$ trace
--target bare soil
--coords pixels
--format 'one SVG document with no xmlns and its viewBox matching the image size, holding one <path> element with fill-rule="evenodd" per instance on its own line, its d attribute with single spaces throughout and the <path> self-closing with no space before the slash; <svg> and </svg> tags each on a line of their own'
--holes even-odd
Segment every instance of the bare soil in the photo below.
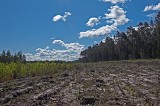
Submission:
<svg viewBox="0 0 160 106">
<path fill-rule="evenodd" d="M 160 106 L 160 61 L 154 60 L 156 61 L 142 61 L 130 62 L 126 61 L 116 62 L 103 62 L 95 63 L 79 64 L 75 64 L 75 68 L 72 70 L 67 70 L 58 74 L 54 76 L 32 77 L 17 79 L 3 83 L 0 83 L 0 105 L 3 106 Z"/>
</svg>

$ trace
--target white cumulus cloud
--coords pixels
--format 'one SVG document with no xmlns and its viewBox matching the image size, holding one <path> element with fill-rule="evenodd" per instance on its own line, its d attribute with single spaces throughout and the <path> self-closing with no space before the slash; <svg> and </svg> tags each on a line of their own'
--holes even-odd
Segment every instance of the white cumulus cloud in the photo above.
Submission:
<svg viewBox="0 0 160 106">
<path fill-rule="evenodd" d="M 50 49 L 50 47 L 48 46 L 44 48 L 38 48 L 37 47 L 36 52 L 35 54 L 31 54 L 29 53 L 25 54 L 26 56 L 27 61 L 43 61 L 47 60 L 52 61 L 59 60 L 68 61 L 72 61 L 77 59 L 80 58 L 80 53 L 83 49 L 84 51 L 84 45 L 82 45 L 78 43 L 64 43 L 64 41 L 60 40 L 55 40 L 54 39 L 53 44 L 58 44 L 66 48 L 61 50 L 54 49 Z"/>
<path fill-rule="evenodd" d="M 130 19 L 126 18 L 126 11 L 124 11 L 122 7 L 121 9 L 120 7 L 116 5 L 117 6 L 111 6 L 111 8 L 107 10 L 111 13 L 105 14 L 106 17 L 104 18 L 109 19 L 111 20 L 107 20 L 108 23 L 112 23 L 115 25 L 113 26 L 124 25 L 126 22 L 127 24 L 129 20 Z"/>
<path fill-rule="evenodd" d="M 53 44 L 59 44 L 64 45 L 64 42 L 61 40 L 55 40 L 54 39 Z"/>
<path fill-rule="evenodd" d="M 101 18 L 97 18 L 94 17 L 90 18 L 88 22 L 87 21 L 86 25 L 92 27 L 96 25 L 98 25 L 100 20 L 99 19 Z"/>
<path fill-rule="evenodd" d="M 59 44 L 64 47 L 68 50 L 74 52 L 80 53 L 84 48 L 84 45 L 82 45 L 78 43 L 65 43 L 61 40 L 55 40 L 54 39 L 53 44 Z"/>
<path fill-rule="evenodd" d="M 60 15 L 57 15 L 53 17 L 53 21 L 56 22 L 62 19 L 64 17 Z"/>
<path fill-rule="evenodd" d="M 144 11 L 156 10 L 160 10 L 160 3 L 156 4 L 158 5 L 149 5 L 144 8 Z"/>
<path fill-rule="evenodd" d="M 95 37 L 107 35 L 110 33 L 112 33 L 110 32 L 117 29 L 118 28 L 113 25 L 110 26 L 108 25 L 105 26 L 101 27 L 98 29 L 94 29 L 83 32 L 80 32 L 80 37 L 78 38 L 88 37 L 93 38 L 91 37 Z"/>
<path fill-rule="evenodd" d="M 53 21 L 56 22 L 60 20 L 65 21 L 66 21 L 66 19 L 67 17 L 73 15 L 69 12 L 65 12 L 63 16 L 61 15 L 57 15 L 53 17 Z"/>
<path fill-rule="evenodd" d="M 100 1 L 106 2 L 110 2 L 114 4 L 121 3 L 123 3 L 127 1 L 125 0 L 102 0 Z"/>
<path fill-rule="evenodd" d="M 123 25 L 129 22 L 129 20 L 126 16 L 126 11 L 124 11 L 122 7 L 121 9 L 120 7 L 116 5 L 117 6 L 111 6 L 111 8 L 107 10 L 110 12 L 107 14 L 106 13 L 104 19 L 107 19 L 107 23 L 109 23 L 112 25 L 106 25 L 101 27 L 97 29 L 93 29 L 78 33 L 80 34 L 80 36 L 79 38 L 88 37 L 92 37 L 105 36 L 109 35 L 111 32 L 117 30 L 117 27 L 121 25 Z"/>
</svg>

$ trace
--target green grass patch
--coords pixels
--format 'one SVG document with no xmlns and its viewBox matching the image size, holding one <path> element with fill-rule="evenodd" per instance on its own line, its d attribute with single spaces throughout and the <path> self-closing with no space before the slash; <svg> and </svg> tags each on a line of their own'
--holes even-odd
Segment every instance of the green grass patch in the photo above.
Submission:
<svg viewBox="0 0 160 106">
<path fill-rule="evenodd" d="M 73 68 L 73 65 L 70 63 L 58 63 L 50 62 L 52 63 L 47 62 L 41 63 L 42 62 L 38 62 L 34 63 L 25 63 L 27 64 L 21 63 L 11 63 L 7 64 L 3 63 L 0 63 L 0 82 L 3 82 L 7 80 L 10 80 L 18 78 L 22 78 L 32 76 L 36 76 L 49 75 L 53 75 L 59 72 L 64 70 L 68 70 Z"/>
</svg>

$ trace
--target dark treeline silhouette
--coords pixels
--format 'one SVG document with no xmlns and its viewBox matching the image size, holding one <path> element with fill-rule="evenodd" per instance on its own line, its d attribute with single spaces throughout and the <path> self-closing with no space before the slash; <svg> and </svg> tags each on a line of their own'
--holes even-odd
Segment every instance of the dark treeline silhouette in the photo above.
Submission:
<svg viewBox="0 0 160 106">
<path fill-rule="evenodd" d="M 43 61 L 26 61 L 26 63 L 74 63 L 76 61 L 66 61 L 58 60 L 50 61 L 47 60 Z"/>
<path fill-rule="evenodd" d="M 126 32 L 120 32 L 118 31 L 116 35 L 113 37 L 107 37 L 105 40 L 105 42 L 101 42 L 98 44 L 91 46 L 93 47 L 90 46 L 85 50 L 81 52 L 82 59 L 81 57 L 79 60 L 79 61 L 84 62 L 88 62 L 107 61 L 121 60 L 136 59 L 143 59 L 156 58 L 160 58 L 160 12 L 158 12 L 158 13 L 155 17 L 154 21 L 149 22 L 151 23 L 145 22 L 144 23 L 140 22 L 137 27 L 137 28 L 132 27 L 128 27 Z"/>
<path fill-rule="evenodd" d="M 26 59 L 25 54 L 24 56 L 20 50 L 17 54 L 16 52 L 13 56 L 9 50 L 8 50 L 6 53 L 4 49 L 2 52 L 2 54 L 0 54 L 0 61 L 1 63 L 5 63 L 18 62 L 26 62 Z"/>
</svg>

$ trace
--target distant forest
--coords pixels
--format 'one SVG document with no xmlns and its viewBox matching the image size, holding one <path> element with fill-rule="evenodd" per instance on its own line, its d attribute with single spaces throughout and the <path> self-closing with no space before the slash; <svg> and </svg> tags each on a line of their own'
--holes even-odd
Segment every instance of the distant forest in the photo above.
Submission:
<svg viewBox="0 0 160 106">
<path fill-rule="evenodd" d="M 13 56 L 9 50 L 8 50 L 6 53 L 4 49 L 0 55 L 0 61 L 1 63 L 5 63 L 18 62 L 26 62 L 26 56 L 21 53 L 23 52 L 19 51 L 17 54 L 16 52 Z"/>
<path fill-rule="evenodd" d="M 92 46 L 89 46 L 87 50 L 82 51 L 80 55 L 83 57 L 78 60 L 81 62 L 88 62 L 107 61 L 121 60 L 138 59 L 145 59 L 156 58 L 160 58 L 160 12 L 158 12 L 158 13 L 155 17 L 154 21 L 149 22 L 151 23 L 146 22 L 142 23 L 142 22 L 139 23 L 136 28 L 131 26 L 127 28 L 127 31 L 125 32 L 121 32 L 117 31 L 117 34 L 112 37 L 107 37 L 104 42 L 101 41 L 100 43 Z"/>
</svg>

